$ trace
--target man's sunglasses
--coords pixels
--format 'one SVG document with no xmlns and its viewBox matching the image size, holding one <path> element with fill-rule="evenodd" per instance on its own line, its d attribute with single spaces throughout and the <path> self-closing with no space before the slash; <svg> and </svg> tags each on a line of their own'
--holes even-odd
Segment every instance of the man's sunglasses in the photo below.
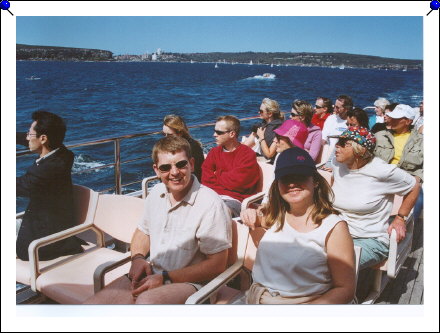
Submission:
<svg viewBox="0 0 440 333">
<path fill-rule="evenodd" d="M 317 109 L 320 109 L 324 107 L 324 106 L 315 105 L 316 110 Z"/>
<path fill-rule="evenodd" d="M 218 135 L 222 135 L 226 133 L 230 132 L 232 131 L 226 131 L 214 130 L 214 132 Z"/>
<path fill-rule="evenodd" d="M 163 164 L 159 166 L 158 165 L 158 169 L 162 172 L 168 172 L 171 170 L 172 166 L 172 164 Z M 182 160 L 174 164 L 178 169 L 182 169 L 186 167 L 187 166 L 189 162 L 186 160 Z"/>
</svg>

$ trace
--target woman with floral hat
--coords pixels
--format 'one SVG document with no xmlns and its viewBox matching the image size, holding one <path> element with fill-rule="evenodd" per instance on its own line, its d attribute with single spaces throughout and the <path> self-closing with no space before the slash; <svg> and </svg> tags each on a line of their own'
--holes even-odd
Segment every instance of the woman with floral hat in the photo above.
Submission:
<svg viewBox="0 0 440 333">
<path fill-rule="evenodd" d="M 398 242 L 404 239 L 406 233 L 405 220 L 415 203 L 419 190 L 419 184 L 413 176 L 395 166 L 387 163 L 373 155 L 376 142 L 374 135 L 366 128 L 351 126 L 340 135 L 336 146 L 335 157 L 332 161 L 333 167 L 333 184 L 332 188 L 335 194 L 335 199 L 333 206 L 341 212 L 341 218 L 347 222 L 355 245 L 362 247 L 362 253 L 360 261 L 360 269 L 372 266 L 382 261 L 388 257 L 389 236 L 394 228 L 396 231 Z M 391 224 L 387 224 L 391 213 L 395 194 L 405 196 L 397 214 Z"/>
</svg>

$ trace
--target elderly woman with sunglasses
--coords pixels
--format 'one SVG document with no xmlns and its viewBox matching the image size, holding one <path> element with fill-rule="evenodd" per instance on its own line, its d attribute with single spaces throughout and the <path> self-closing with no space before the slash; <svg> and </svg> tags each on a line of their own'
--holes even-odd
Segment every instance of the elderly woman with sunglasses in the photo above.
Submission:
<svg viewBox="0 0 440 333">
<path fill-rule="evenodd" d="M 396 230 L 398 243 L 405 237 L 406 229 L 405 221 L 416 201 L 419 191 L 419 184 L 413 176 L 395 166 L 387 163 L 373 155 L 376 139 L 366 128 L 358 127 L 349 127 L 339 137 L 336 147 L 335 157 L 332 161 L 333 167 L 333 189 L 335 196 L 333 206 L 341 212 L 341 216 L 348 224 L 350 232 L 354 240 L 354 244 L 362 247 L 362 251 L 360 263 L 360 269 L 372 266 L 386 259 L 388 255 L 389 239 L 392 229 Z M 393 204 L 394 194 L 404 196 L 401 207 L 390 225 L 388 222 Z"/>
<path fill-rule="evenodd" d="M 253 270 L 253 283 L 247 295 L 246 303 L 251 304 L 335 304 L 349 303 L 353 298 L 355 286 L 354 253 L 353 242 L 348 230 L 347 223 L 338 215 L 338 211 L 333 208 L 331 202 L 332 190 L 324 178 L 318 173 L 313 160 L 307 152 L 297 147 L 284 150 L 278 158 L 275 171 L 275 180 L 271 186 L 269 203 L 261 210 L 261 216 L 255 215 L 255 210 L 249 209 L 242 212 L 241 217 L 244 223 L 253 229 L 258 225 L 268 229 L 260 241 Z"/>
</svg>

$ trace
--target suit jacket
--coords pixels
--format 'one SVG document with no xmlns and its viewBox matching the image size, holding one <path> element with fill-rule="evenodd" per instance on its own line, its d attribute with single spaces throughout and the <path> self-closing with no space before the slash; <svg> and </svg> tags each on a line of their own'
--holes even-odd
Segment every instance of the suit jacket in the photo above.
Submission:
<svg viewBox="0 0 440 333">
<path fill-rule="evenodd" d="M 18 257 L 23 260 L 29 260 L 28 253 L 29 244 L 34 240 L 63 230 L 74 226 L 71 171 L 73 160 L 73 153 L 61 145 L 58 151 L 43 159 L 37 165 L 36 161 L 23 176 L 16 178 L 16 184 L 17 196 L 29 197 L 29 203 L 24 215 L 22 223 L 17 236 L 16 245 L 16 252 Z M 64 255 L 83 252 L 80 241 L 76 237 L 72 237 L 46 246 L 39 250 L 39 258 L 43 260 L 49 260 Z"/>
</svg>

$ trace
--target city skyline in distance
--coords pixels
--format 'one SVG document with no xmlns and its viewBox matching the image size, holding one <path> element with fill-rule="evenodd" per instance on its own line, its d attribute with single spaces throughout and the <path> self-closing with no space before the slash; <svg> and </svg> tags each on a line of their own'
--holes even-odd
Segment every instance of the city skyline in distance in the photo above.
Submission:
<svg viewBox="0 0 440 333">
<path fill-rule="evenodd" d="M 17 17 L 16 34 L 18 44 L 72 47 L 108 50 L 116 54 L 136 54 L 153 53 L 159 48 L 166 52 L 181 53 L 236 52 L 302 52 L 321 53 L 336 52 L 377 56 L 389 58 L 423 60 L 423 17 L 391 17 L 318 16 L 312 17 L 261 16 L 227 17 L 199 16 L 195 17 L 187 16 L 169 17 L 165 16 L 137 17 L 118 16 L 84 17 L 48 16 L 30 17 Z"/>
</svg>

